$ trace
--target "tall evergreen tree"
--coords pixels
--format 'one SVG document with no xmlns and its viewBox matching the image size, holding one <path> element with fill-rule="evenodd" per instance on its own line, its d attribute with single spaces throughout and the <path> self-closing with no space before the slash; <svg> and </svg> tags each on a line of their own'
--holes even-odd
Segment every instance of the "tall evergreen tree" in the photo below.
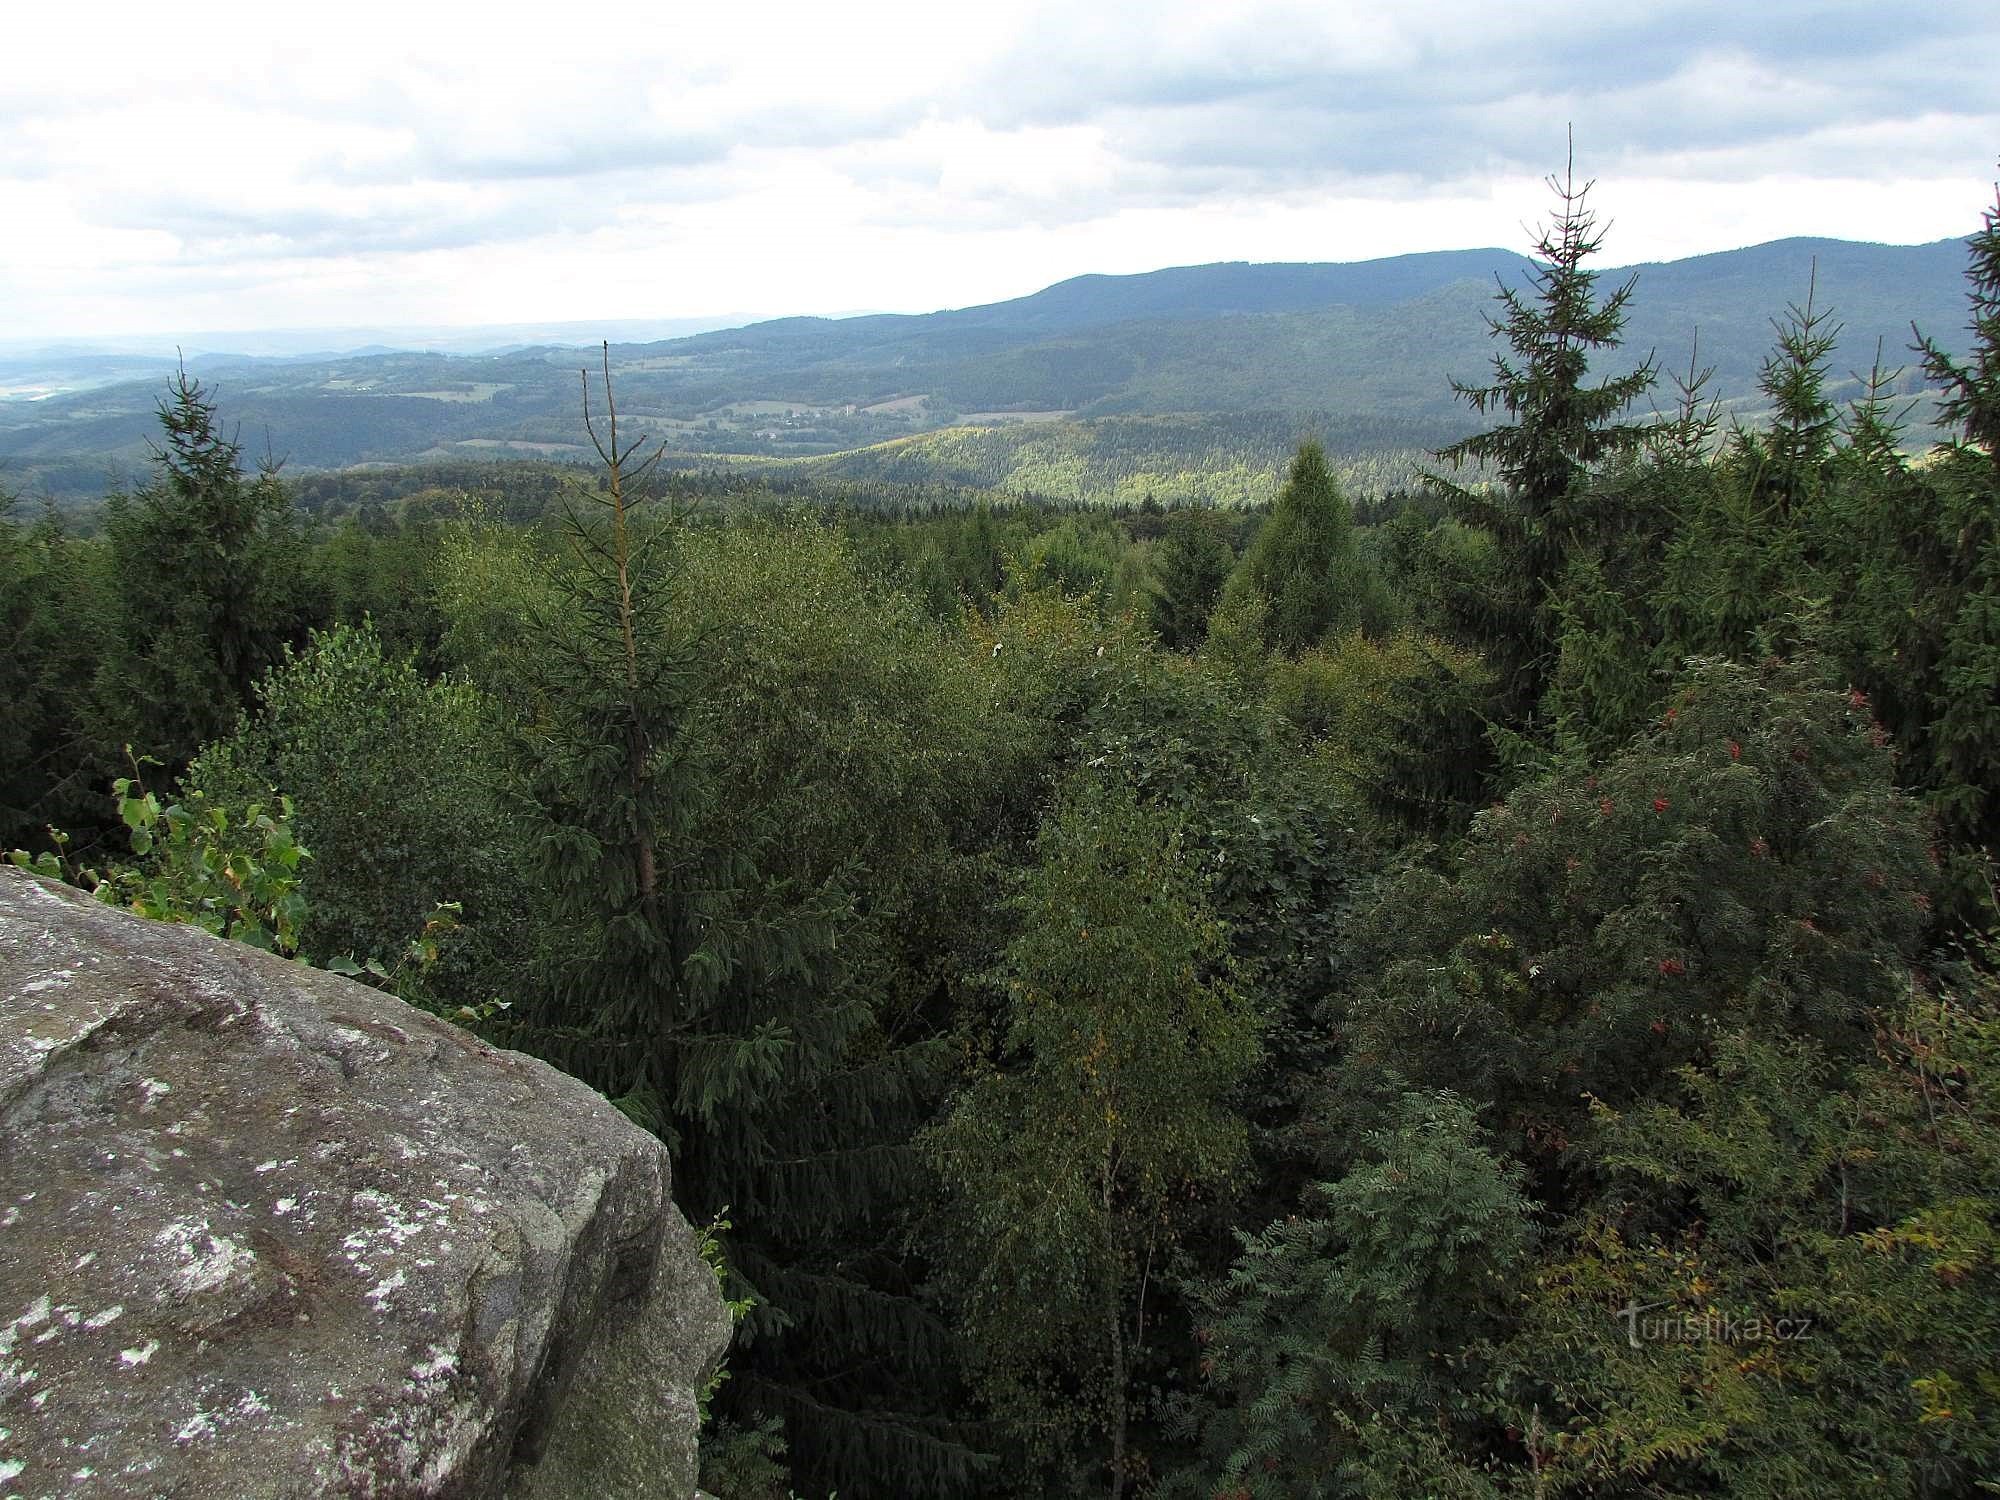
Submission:
<svg viewBox="0 0 2000 1500">
<path fill-rule="evenodd" d="M 976 724 L 965 704 L 938 713 L 940 653 L 912 607 L 870 611 L 830 533 L 696 533 L 647 483 L 658 456 L 621 436 L 605 352 L 604 408 L 585 417 L 605 467 L 600 485 L 567 501 L 563 547 L 548 560 L 523 659 L 534 675 L 523 704 L 555 907 L 553 981 L 507 1036 L 596 1085 L 674 1149 L 677 1200 L 698 1220 L 730 1212 L 730 1263 L 757 1307 L 739 1330 L 739 1352 L 720 1404 L 752 1431 L 776 1424 L 789 1447 L 797 1484 L 867 1496 L 871 1476 L 898 1475 L 940 1495 L 963 1483 L 977 1459 L 955 1430 L 950 1336 L 917 1302 L 899 1239 L 916 1168 L 909 1146 L 951 1053 L 922 1011 L 938 979 L 927 942 L 949 952 L 953 911 L 972 909 L 948 869 L 954 848 L 940 811 L 961 756 L 948 731 Z"/>
<path fill-rule="evenodd" d="M 1458 601 L 1459 627 L 1488 654 L 1500 678 L 1502 720 L 1515 728 L 1534 715 L 1553 670 L 1557 624 L 1547 605 L 1573 548 L 1594 535 L 1604 518 L 1585 479 L 1606 459 L 1641 448 L 1648 428 L 1621 418 L 1655 380 L 1655 364 L 1650 356 L 1634 370 L 1586 384 L 1593 355 L 1617 348 L 1637 279 L 1632 276 L 1600 301 L 1590 260 L 1604 239 L 1586 200 L 1595 183 L 1575 184 L 1572 164 L 1561 179 L 1547 179 L 1559 203 L 1552 222 L 1539 232 L 1528 288 L 1499 286 L 1500 315 L 1488 317 L 1489 328 L 1510 350 L 1493 356 L 1493 379 L 1484 386 L 1453 380 L 1453 390 L 1476 414 L 1504 418 L 1493 427 L 1440 450 L 1438 457 L 1455 470 L 1481 465 L 1498 480 L 1498 491 L 1475 490 L 1433 474 L 1431 484 L 1449 498 L 1459 518 L 1490 531 L 1499 546 L 1500 562 L 1478 594 Z"/>
<path fill-rule="evenodd" d="M 1872 1009 L 1892 1001 L 1925 920 L 1931 875 L 1922 812 L 1892 785 L 1892 756 L 1864 698 L 1826 685 L 1822 661 L 1744 666 L 1712 661 L 1696 665 L 1658 722 L 1598 768 L 1570 767 L 1526 783 L 1477 819 L 1449 878 L 1414 860 L 1385 889 L 1365 931 L 1396 958 L 1354 996 L 1342 1028 L 1351 1051 L 1328 1107 L 1366 1117 L 1372 1092 L 1397 1074 L 1419 1087 L 1450 1087 L 1500 1109 L 1491 1121 L 1528 1150 L 1557 1157 L 1595 1099 L 1617 1104 L 1656 1093 L 1673 1066 L 1710 1056 L 1719 1024 L 1812 1038 L 1838 1056 L 1868 1047 Z"/>
<path fill-rule="evenodd" d="M 1969 366 L 1952 357 L 1931 338 L 1913 328 L 1928 377 L 1944 389 L 1946 396 L 1940 415 L 1943 421 L 1959 428 L 1962 442 L 1983 452 L 2000 475 L 2000 188 L 1996 188 L 1996 204 L 1982 214 L 1982 229 L 1969 239 L 1970 322 L 1973 350 Z"/>
<path fill-rule="evenodd" d="M 1206 1464 L 1182 1477 L 1175 1494 L 1284 1500 L 1300 1496 L 1447 1493 L 1436 1463 L 1381 1485 L 1383 1459 L 1427 1432 L 1465 1437 L 1481 1427 L 1475 1399 L 1459 1387 L 1466 1348 L 1495 1327 L 1529 1255 L 1531 1207 L 1520 1192 L 1520 1172 L 1483 1140 L 1473 1109 L 1449 1091 L 1400 1095 L 1362 1144 L 1359 1163 L 1337 1181 L 1311 1184 L 1300 1210 L 1254 1235 L 1238 1231 L 1241 1252 L 1226 1278 L 1205 1292 L 1202 1370 L 1213 1406 L 1201 1412 Z"/>
<path fill-rule="evenodd" d="M 1771 507 L 1774 525 L 1789 525 L 1818 498 L 1833 451 L 1839 421 L 1825 389 L 1825 379 L 1842 327 L 1816 304 L 1816 269 L 1804 305 L 1790 305 L 1783 320 L 1773 320 L 1778 345 L 1761 366 L 1759 386 L 1774 408 L 1768 430 L 1737 429 L 1734 442 L 1736 460 L 1745 469 L 1751 497 Z"/>
<path fill-rule="evenodd" d="M 988 612 L 1005 579 L 1005 554 L 990 505 L 982 499 L 969 517 L 954 528 L 951 563 L 960 591 L 967 603 L 983 612 Z"/>
<path fill-rule="evenodd" d="M 1971 362 L 1955 361 L 1927 336 L 1917 335 L 1926 372 L 1946 393 L 1941 415 L 1959 428 L 1959 439 L 1927 475 L 1938 502 L 1933 523 L 1913 541 L 1921 592 L 1919 617 L 1931 622 L 1929 641 L 1919 644 L 1935 661 L 1929 720 L 1922 727 L 1924 778 L 1951 834 L 1979 851 L 1982 922 L 2000 922 L 2000 889 L 1996 889 L 1996 858 L 2000 858 L 2000 696 L 1992 688 L 2000 678 L 2000 190 L 1969 243 Z"/>
<path fill-rule="evenodd" d="M 202 744 L 231 730 L 256 681 L 318 617 L 308 591 L 291 498 L 271 464 L 246 475 L 238 441 L 222 435 L 212 394 L 182 369 L 157 409 L 166 441 L 154 449 L 158 474 L 134 495 L 114 498 L 107 511 L 106 528 L 123 609 L 124 648 L 106 663 L 105 697 L 126 738 L 173 767 L 185 766 Z"/>
<path fill-rule="evenodd" d="M 601 488 L 564 495 L 564 547 L 546 561 L 547 599 L 528 627 L 536 647 L 521 664 L 541 669 L 534 684 L 537 790 L 550 824 L 546 847 L 557 914 L 571 937 L 555 993 L 535 1023 L 562 1028 L 571 1043 L 565 1062 L 646 1123 L 667 1131 L 675 1105 L 703 1101 L 714 1089 L 683 1077 L 683 1042 L 692 1038 L 733 952 L 717 906 L 734 884 L 732 870 L 680 864 L 709 789 L 706 770 L 675 755 L 695 693 L 696 651 L 670 629 L 665 609 L 675 567 L 676 514 L 659 515 L 646 483 L 655 461 L 620 439 L 605 347 L 605 431 L 589 413 L 589 374 L 583 376 L 586 425 L 606 468 Z"/>
<path fill-rule="evenodd" d="M 107 736 L 100 732 L 89 684 L 113 646 L 115 606 L 103 565 L 103 549 L 71 537 L 53 507 L 31 524 L 18 524 L 11 514 L 11 499 L 0 492 L 0 704 L 5 704 L 6 732 L 0 734 L 0 848 L 37 842 L 53 824 L 92 844 L 91 829 L 105 818 L 104 791 L 115 771 Z"/>
</svg>

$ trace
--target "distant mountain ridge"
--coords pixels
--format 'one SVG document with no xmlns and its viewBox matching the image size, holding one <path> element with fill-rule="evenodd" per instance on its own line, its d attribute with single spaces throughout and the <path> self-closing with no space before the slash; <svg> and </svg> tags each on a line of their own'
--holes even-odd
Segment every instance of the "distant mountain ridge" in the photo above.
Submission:
<svg viewBox="0 0 2000 1500">
<path fill-rule="evenodd" d="M 1079 276 L 1009 301 L 924 314 L 782 319 L 613 348 L 621 407 L 680 452 L 720 462 L 833 454 L 946 428 L 1031 420 L 1326 412 L 1359 432 L 1393 419 L 1404 447 L 1448 440 L 1469 427 L 1448 381 L 1484 379 L 1494 348 L 1486 323 L 1497 279 L 1519 285 L 1533 263 L 1509 250 L 1441 251 L 1353 263 L 1217 263 L 1122 276 Z M 216 382 L 224 416 L 239 423 L 249 445 L 314 469 L 442 457 L 581 456 L 574 350 L 543 345 L 471 356 L 411 351 L 273 360 L 188 360 L 196 374 Z M 1882 354 L 1888 367 L 1907 365 L 1912 321 L 1952 349 L 1965 347 L 1964 241 L 1898 246 L 1796 238 L 1678 261 L 1604 270 L 1604 290 L 1637 275 L 1625 345 L 1600 373 L 1625 370 L 1653 351 L 1665 367 L 1714 366 L 1713 392 L 1739 411 L 1755 411 L 1757 373 L 1788 303 L 1831 309 L 1845 331 L 1828 375 L 1836 387 Z M 0 401 L 0 484 L 88 494 L 108 471 L 145 463 L 159 381 L 149 377 L 48 399 Z M 33 381 L 0 360 L 0 386 Z"/>
<path fill-rule="evenodd" d="M 921 320 L 937 328 L 1002 328 L 1017 331 L 1062 332 L 1132 321 L 1312 311 L 1338 305 L 1367 308 L 1392 306 L 1462 280 L 1486 281 L 1496 274 L 1525 271 L 1531 263 L 1524 257 L 1504 250 L 1478 249 L 1417 253 L 1354 263 L 1221 262 L 1122 275 L 1088 274 L 1074 277 L 1017 299 L 924 315 Z"/>
</svg>

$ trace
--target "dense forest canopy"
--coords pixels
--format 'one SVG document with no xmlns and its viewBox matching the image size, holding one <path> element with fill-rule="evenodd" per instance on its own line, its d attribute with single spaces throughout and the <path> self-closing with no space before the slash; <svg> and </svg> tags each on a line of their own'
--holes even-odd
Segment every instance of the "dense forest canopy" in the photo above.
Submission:
<svg viewBox="0 0 2000 1500">
<path fill-rule="evenodd" d="M 708 1416 L 704 1485 L 723 1500 L 839 1496 L 1539 1497 L 1973 1495 L 2000 1469 L 2000 204 L 1969 242 L 1970 323 L 1924 306 L 1907 366 L 1847 380 L 1836 277 L 1802 273 L 1755 325 L 1758 422 L 1734 421 L 1703 364 L 1661 366 L 1633 338 L 1675 268 L 1604 279 L 1588 186 L 1563 181 L 1537 244 L 1426 408 L 1462 403 L 1456 427 L 1367 415 L 1306 442 L 1280 419 L 1150 417 L 962 440 L 927 470 L 875 456 L 750 474 L 684 462 L 609 348 L 566 418 L 533 428 L 593 466 L 484 463 L 297 477 L 251 463 L 210 388 L 183 370 L 158 399 L 151 461 L 89 524 L 13 501 L 0 519 L 0 848 L 113 899 L 350 972 L 581 1076 L 670 1146 L 685 1211 L 716 1228 L 743 1318 Z M 978 320 L 958 321 L 965 400 L 1017 396 L 1023 347 L 980 364 Z M 1409 464 L 1359 498 L 1342 435 L 1371 425 Z M 1173 287 L 1123 287 L 1126 353 L 1187 333 L 1133 322 Z M 1050 290 L 1037 336 L 1076 336 L 1083 289 Z M 1200 451 L 1231 479 L 1175 487 L 1172 455 Z M 809 323 L 757 335 L 794 355 L 837 336 Z M 1911 455 L 1914 391 L 1945 438 Z M 1062 406 L 1107 399 L 1080 362 Z M 1284 409 L 1350 408 L 1315 388 Z"/>
</svg>

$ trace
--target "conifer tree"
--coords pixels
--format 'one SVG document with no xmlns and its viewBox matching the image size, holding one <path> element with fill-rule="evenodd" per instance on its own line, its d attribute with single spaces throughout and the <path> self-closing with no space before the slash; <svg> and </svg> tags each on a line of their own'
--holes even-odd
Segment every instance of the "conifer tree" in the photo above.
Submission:
<svg viewBox="0 0 2000 1500">
<path fill-rule="evenodd" d="M 1842 327 L 1816 304 L 1816 270 L 1803 305 L 1790 305 L 1783 320 L 1773 320 L 1778 345 L 1762 364 L 1758 385 L 1774 408 L 1769 428 L 1761 432 L 1738 428 L 1734 441 L 1737 462 L 1744 468 L 1751 497 L 1771 508 L 1771 523 L 1780 529 L 1793 523 L 1819 498 L 1839 422 L 1825 388 L 1825 379 Z"/>
<path fill-rule="evenodd" d="M 1561 179 L 1547 179 L 1559 202 L 1553 221 L 1539 232 L 1528 289 L 1499 285 L 1500 315 L 1487 317 L 1490 330 L 1510 351 L 1493 356 L 1493 379 L 1484 386 L 1453 380 L 1453 390 L 1477 415 L 1503 417 L 1499 424 L 1439 451 L 1438 457 L 1456 471 L 1469 465 L 1485 467 L 1498 480 L 1498 491 L 1475 490 L 1433 474 L 1429 481 L 1450 500 L 1459 518 L 1490 531 L 1499 546 L 1501 564 L 1477 595 L 1456 601 L 1462 630 L 1487 652 L 1500 678 L 1502 718 L 1514 727 L 1533 716 L 1553 669 L 1556 627 L 1547 602 L 1573 548 L 1594 536 L 1604 519 L 1585 481 L 1596 467 L 1615 455 L 1637 451 L 1646 440 L 1646 425 L 1621 420 L 1629 405 L 1652 386 L 1656 369 L 1650 356 L 1634 370 L 1586 384 L 1593 355 L 1617 348 L 1637 279 L 1632 276 L 1600 301 L 1588 260 L 1601 248 L 1603 236 L 1587 200 L 1594 183 L 1575 184 L 1572 164 Z"/>
<path fill-rule="evenodd" d="M 1816 1048 L 1754 1028 L 1725 1035 L 1710 1064 L 1681 1071 L 1665 1098 L 1630 1110 L 1594 1109 L 1588 1147 L 1605 1179 L 1585 1209 L 1555 1227 L 1512 1337 L 1491 1352 L 1489 1410 L 1523 1437 L 1486 1463 L 1521 1480 L 1497 1492 L 1593 1496 L 1724 1494 L 1758 1500 L 1804 1495 L 1945 1497 L 1986 1492 L 2000 1459 L 2000 1392 L 1993 1355 L 2000 1332 L 2000 1270 L 1993 1255 L 1992 1184 L 2000 1179 L 2000 1098 L 1993 1071 L 2000 1041 L 1992 976 L 1946 969 L 1909 985 L 1903 1001 L 1878 1012 L 1873 1051 L 1845 1068 Z"/>
<path fill-rule="evenodd" d="M 1196 650 L 1206 637 L 1209 620 L 1235 560 L 1222 518 L 1212 509 L 1192 507 L 1176 511 L 1168 521 L 1156 563 L 1157 579 L 1151 611 L 1154 628 L 1164 646 L 1175 651 Z"/>
<path fill-rule="evenodd" d="M 981 500 L 969 519 L 959 523 L 954 532 L 952 563 L 960 590 L 967 603 L 984 613 L 988 612 L 1005 579 L 1005 556 L 990 504 Z"/>
<path fill-rule="evenodd" d="M 783 1431 L 797 1485 L 866 1495 L 868 1475 L 896 1474 L 939 1495 L 963 1484 L 977 1461 L 955 1421 L 950 1334 L 917 1303 L 900 1241 L 917 1170 L 909 1146 L 950 1056 L 941 1031 L 916 1012 L 934 984 L 936 956 L 900 953 L 899 943 L 952 945 L 950 910 L 971 907 L 946 868 L 953 849 L 940 811 L 958 755 L 946 726 L 970 732 L 974 716 L 961 704 L 939 711 L 935 642 L 912 608 L 869 609 L 852 565 L 827 534 L 746 529 L 715 537 L 695 533 L 679 503 L 648 485 L 659 454 L 623 437 L 610 387 L 607 348 L 602 413 L 587 403 L 587 427 L 604 464 L 601 484 L 566 500 L 563 548 L 548 560 L 524 660 L 536 676 L 522 705 L 554 901 L 552 982 L 504 1034 L 598 1087 L 673 1149 L 676 1199 L 698 1221 L 728 1212 L 727 1254 L 740 1291 L 754 1299 L 719 1406 L 749 1431 Z"/>
<path fill-rule="evenodd" d="M 1531 1206 L 1520 1193 L 1520 1170 L 1490 1149 L 1467 1102 L 1448 1091 L 1403 1094 L 1361 1145 L 1358 1163 L 1337 1181 L 1311 1184 L 1300 1210 L 1254 1235 L 1238 1231 L 1240 1253 L 1226 1278 L 1205 1291 L 1202 1366 L 1209 1406 L 1202 1424 L 1207 1463 L 1174 1487 L 1174 1493 L 1285 1500 L 1308 1495 L 1385 1493 L 1360 1482 L 1375 1449 L 1410 1440 L 1403 1424 L 1418 1432 L 1463 1430 L 1477 1423 L 1472 1393 L 1457 1389 L 1461 1351 L 1497 1324 L 1530 1249 Z M 1406 1477 L 1393 1493 L 1431 1493 L 1441 1476 L 1435 1471 Z"/>
<path fill-rule="evenodd" d="M 1913 539 L 1922 617 L 1930 622 L 1929 639 L 1914 644 L 1934 661 L 1929 720 L 1922 726 L 1923 776 L 1951 834 L 1981 852 L 1978 901 L 1982 922 L 1993 923 L 2000 908 L 1995 861 L 2000 851 L 2000 697 L 1992 689 L 2000 677 L 2000 190 L 1996 190 L 1996 205 L 1983 213 L 1982 226 L 1969 240 L 1971 362 L 1962 364 L 1920 333 L 1917 340 L 1927 375 L 1945 389 L 1941 417 L 1959 428 L 1958 440 L 1926 475 L 1938 502 L 1931 524 Z"/>
<path fill-rule="evenodd" d="M 1449 878 L 1414 861 L 1384 888 L 1368 937 L 1398 956 L 1354 996 L 1343 1031 L 1353 1050 L 1329 1101 L 1345 1111 L 1388 1074 L 1502 1106 L 1491 1122 L 1552 1153 L 1577 1129 L 1584 1097 L 1618 1103 L 1655 1093 L 1672 1066 L 1708 1057 L 1719 1024 L 1812 1038 L 1838 1056 L 1867 1047 L 1871 1009 L 1894 1000 L 1899 972 L 1927 920 L 1931 871 L 1921 809 L 1892 786 L 1892 753 L 1864 695 L 1827 686 L 1823 661 L 1771 662 L 1754 669 L 1714 660 L 1695 664 L 1657 723 L 1596 769 L 1573 767 L 1527 782 L 1476 820 Z"/>
<path fill-rule="evenodd" d="M 1982 451 L 2000 476 L 2000 188 L 1996 188 L 1996 206 L 1983 212 L 1981 230 L 1970 238 L 1969 293 L 1973 347 L 1970 365 L 1957 361 L 1931 338 L 1913 329 L 1927 375 L 1947 392 L 1940 414 L 1943 422 L 1959 427 L 1962 443 Z"/>
<path fill-rule="evenodd" d="M 1368 575 L 1355 550 L 1351 507 L 1328 468 L 1323 448 L 1310 440 L 1300 446 L 1271 512 L 1229 583 L 1231 594 L 1253 594 L 1263 601 L 1262 636 L 1267 647 L 1293 656 L 1359 624 Z"/>
<path fill-rule="evenodd" d="M 666 611 L 680 516 L 669 507 L 663 516 L 646 484 L 660 454 L 621 440 L 605 345 L 603 427 L 590 411 L 589 372 L 582 375 L 586 427 L 606 470 L 601 487 L 563 496 L 563 549 L 546 562 L 547 601 L 531 622 L 539 721 L 531 731 L 539 792 L 550 826 L 545 843 L 557 916 L 572 937 L 554 997 L 534 1023 L 564 1037 L 563 1064 L 601 1088 L 643 1123 L 667 1133 L 678 1110 L 712 1097 L 716 1085 L 688 1077 L 690 1044 L 734 954 L 723 912 L 734 872 L 706 860 L 690 865 L 691 832 L 709 794 L 707 769 L 676 755 L 696 688 L 695 646 L 670 629 Z M 710 1061 L 723 1068 L 743 1063 L 726 1045 Z"/>
<path fill-rule="evenodd" d="M 37 843 L 52 824 L 90 843 L 90 829 L 105 818 L 104 789 L 121 767 L 111 761 L 109 737 L 101 732 L 89 685 L 114 646 L 116 605 L 103 564 L 103 548 L 72 538 L 53 506 L 30 525 L 13 519 L 10 497 L 0 491 L 0 704 L 5 704 L 6 730 L 0 734 L 0 848 Z"/>
<path fill-rule="evenodd" d="M 166 442 L 154 450 L 158 474 L 134 495 L 114 499 L 107 513 L 107 530 L 124 611 L 125 649 L 106 664 L 105 701 L 121 705 L 128 718 L 122 735 L 176 769 L 186 764 L 203 743 L 228 732 L 249 702 L 252 686 L 317 616 L 307 593 L 290 497 L 269 462 L 252 478 L 242 468 L 240 444 L 221 432 L 212 394 L 182 369 L 157 409 Z"/>
</svg>

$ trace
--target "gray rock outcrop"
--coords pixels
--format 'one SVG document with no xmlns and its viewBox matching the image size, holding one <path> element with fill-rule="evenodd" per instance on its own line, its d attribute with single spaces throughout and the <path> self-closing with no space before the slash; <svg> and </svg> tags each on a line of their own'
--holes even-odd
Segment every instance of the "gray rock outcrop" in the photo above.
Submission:
<svg viewBox="0 0 2000 1500">
<path fill-rule="evenodd" d="M 683 1497 L 694 1493 L 695 1402 L 727 1340 L 727 1313 L 670 1194 L 665 1152 L 583 1084 L 371 989 L 182 927 L 150 922 L 7 868 L 0 875 L 0 1497 Z"/>
</svg>

